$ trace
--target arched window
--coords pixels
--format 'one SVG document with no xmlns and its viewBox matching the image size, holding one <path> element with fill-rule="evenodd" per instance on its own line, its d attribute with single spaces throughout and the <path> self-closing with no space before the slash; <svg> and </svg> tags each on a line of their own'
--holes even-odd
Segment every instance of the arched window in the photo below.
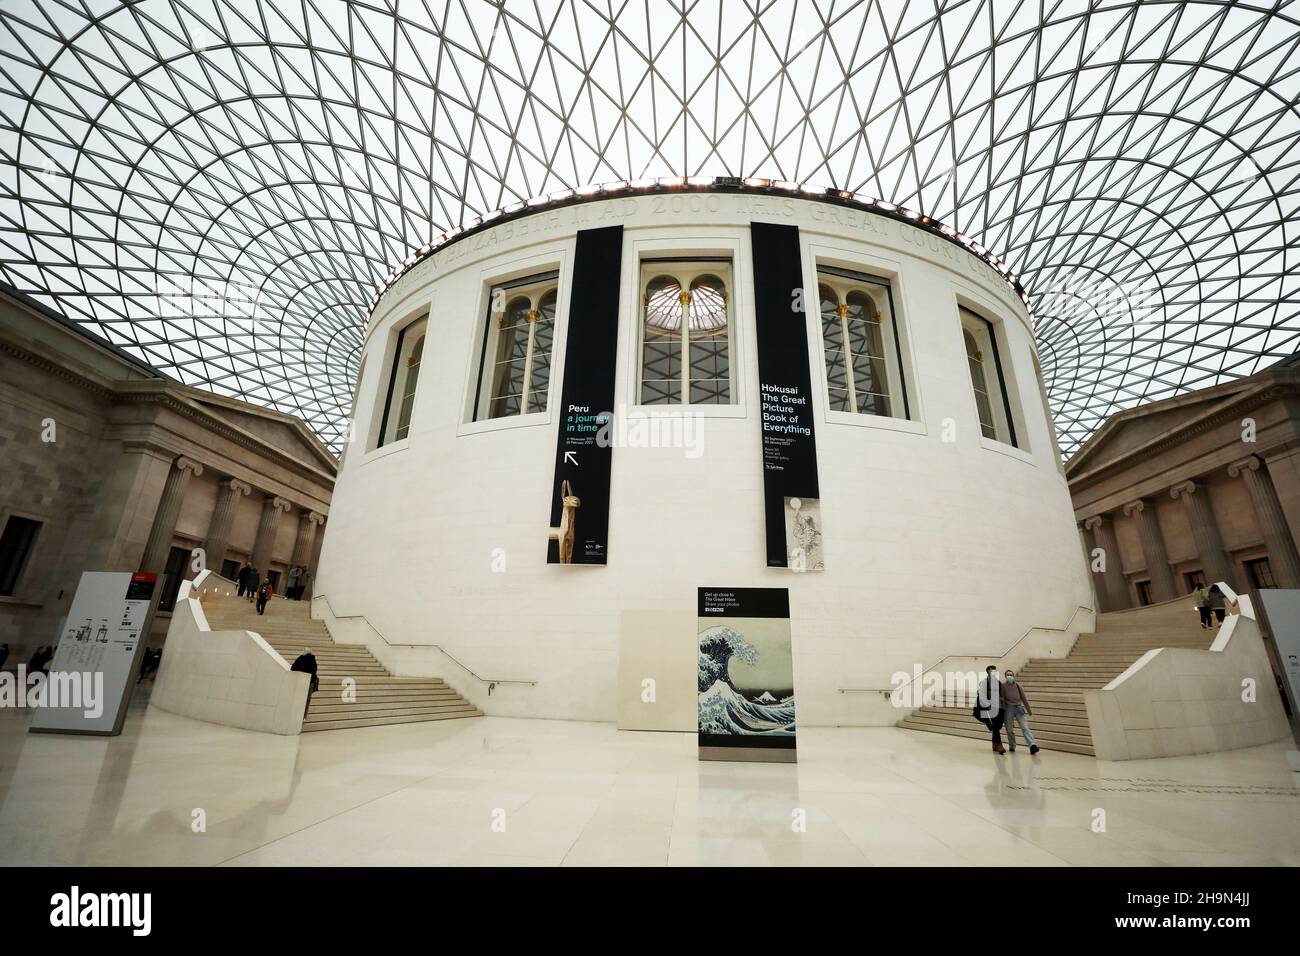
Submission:
<svg viewBox="0 0 1300 956">
<path fill-rule="evenodd" d="M 489 313 L 484 335 L 482 365 L 471 420 L 495 419 L 547 411 L 547 405 L 558 290 L 556 271 L 504 283 L 489 290 Z"/>
<path fill-rule="evenodd" d="M 967 359 L 982 434 L 988 438 L 997 439 L 984 364 L 984 356 L 972 332 L 964 327 L 963 334 Z"/>
<path fill-rule="evenodd" d="M 1009 398 L 992 323 L 968 309 L 959 308 L 963 339 L 981 433 L 984 438 L 1018 446 L 1014 424 L 1010 413 Z"/>
<path fill-rule="evenodd" d="M 419 335 L 406 362 L 406 372 L 395 436 L 395 440 L 400 440 L 408 436 L 410 423 L 419 376 L 425 339 L 425 335 Z"/>
<path fill-rule="evenodd" d="M 893 313 L 890 287 L 885 280 L 846 271 L 847 270 L 820 268 L 818 291 L 829 406 L 831 411 L 905 418 L 909 415 L 896 322 Z"/>
<path fill-rule="evenodd" d="M 551 356 L 554 337 L 554 321 L 558 295 L 556 289 L 551 289 L 542 296 L 538 303 L 538 316 L 534 325 L 529 380 L 526 390 L 528 412 L 545 412 L 547 405 Z"/>
<path fill-rule="evenodd" d="M 397 331 L 392 362 L 387 378 L 387 385 L 375 445 L 379 446 L 408 437 L 412 421 L 420 376 L 420 370 L 428 320 L 426 315 Z"/>
<path fill-rule="evenodd" d="M 644 316 L 642 330 L 640 404 L 732 404 L 731 330 L 728 288 L 729 263 L 662 261 L 643 264 Z"/>
<path fill-rule="evenodd" d="M 497 345 L 495 359 L 495 371 L 491 396 L 491 418 L 520 414 L 524 406 L 524 389 L 532 327 L 529 317 L 532 307 L 530 299 L 525 296 L 518 296 L 510 300 L 498 323 Z"/>
</svg>

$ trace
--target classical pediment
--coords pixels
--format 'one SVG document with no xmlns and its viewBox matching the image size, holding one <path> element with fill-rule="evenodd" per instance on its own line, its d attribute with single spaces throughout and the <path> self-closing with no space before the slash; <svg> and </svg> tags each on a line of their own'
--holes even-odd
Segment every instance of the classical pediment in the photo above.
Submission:
<svg viewBox="0 0 1300 956">
<path fill-rule="evenodd" d="M 191 395 L 191 400 L 210 414 L 282 451 L 294 458 L 317 467 L 326 466 L 332 472 L 336 470 L 337 463 L 303 425 L 278 413 L 265 411 L 232 400 L 218 399 L 214 400 L 206 395 Z"/>
<path fill-rule="evenodd" d="M 1163 435 L 1195 422 L 1251 388 L 1253 384 L 1243 380 L 1118 413 L 1113 415 L 1069 463 L 1066 471 L 1072 475 L 1098 468 Z"/>
</svg>

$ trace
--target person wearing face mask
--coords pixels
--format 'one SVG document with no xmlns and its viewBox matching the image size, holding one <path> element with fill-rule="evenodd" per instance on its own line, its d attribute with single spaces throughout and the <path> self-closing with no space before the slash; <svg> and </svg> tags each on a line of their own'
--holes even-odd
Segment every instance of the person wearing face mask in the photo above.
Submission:
<svg viewBox="0 0 1300 956">
<path fill-rule="evenodd" d="M 1002 690 L 1008 746 L 1013 753 L 1016 749 L 1016 741 L 1014 724 L 1018 722 L 1023 735 L 1030 748 L 1030 754 L 1037 754 L 1040 749 L 1027 723 L 1027 715 L 1033 714 L 1023 688 L 1017 683 L 1014 671 L 1008 670 L 1005 674 L 1005 679 Z"/>
<path fill-rule="evenodd" d="M 997 755 L 1005 753 L 1001 737 L 1001 731 L 1005 718 L 1005 709 L 1002 692 L 1002 683 L 998 680 L 995 666 L 988 666 L 986 670 L 986 677 L 979 683 L 977 703 L 974 708 L 973 715 L 991 730 L 992 748 Z"/>
</svg>

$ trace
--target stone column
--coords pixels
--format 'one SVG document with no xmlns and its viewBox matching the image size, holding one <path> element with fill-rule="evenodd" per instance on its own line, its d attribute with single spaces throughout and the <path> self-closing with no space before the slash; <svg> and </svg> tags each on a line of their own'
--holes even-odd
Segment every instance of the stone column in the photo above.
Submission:
<svg viewBox="0 0 1300 956">
<path fill-rule="evenodd" d="M 1154 507 L 1139 499 L 1124 506 L 1123 513 L 1127 516 L 1132 516 L 1137 523 L 1147 572 L 1150 579 L 1152 600 L 1156 603 L 1171 600 L 1178 596 L 1168 558 L 1167 549 L 1159 526 Z"/>
<path fill-rule="evenodd" d="M 1105 569 L 1101 576 L 1101 586 L 1096 588 L 1099 599 L 1106 610 L 1120 610 L 1131 606 L 1121 564 L 1120 554 L 1111 523 L 1104 516 L 1098 515 L 1087 519 L 1084 524 L 1085 529 L 1091 533 L 1095 548 L 1101 548 L 1105 556 Z M 1089 559 L 1089 570 L 1093 566 L 1090 554 Z M 1093 581 L 1097 580 L 1095 571 Z"/>
<path fill-rule="evenodd" d="M 158 506 L 140 564 L 140 569 L 144 571 L 161 572 L 165 569 L 180 509 L 191 474 L 199 476 L 202 472 L 202 465 L 182 456 L 177 458 L 167 476 L 162 496 Z"/>
<path fill-rule="evenodd" d="M 1230 465 L 1228 471 L 1231 477 L 1242 477 L 1246 483 L 1265 542 L 1274 579 L 1279 588 L 1300 588 L 1300 560 L 1276 491 L 1261 459 L 1251 456 Z"/>
<path fill-rule="evenodd" d="M 1232 586 L 1232 568 L 1225 552 L 1206 486 L 1189 480 L 1175 485 L 1170 491 L 1171 499 L 1182 500 L 1208 585 L 1223 581 Z"/>
<path fill-rule="evenodd" d="M 220 574 L 235 513 L 241 498 L 251 493 L 251 486 L 233 477 L 221 483 L 215 508 L 211 519 L 204 546 L 209 569 Z"/>
<path fill-rule="evenodd" d="M 317 527 L 325 521 L 324 516 L 314 511 L 305 511 L 300 513 L 298 531 L 293 553 L 291 564 L 306 567 L 310 565 L 313 553 Z"/>
<path fill-rule="evenodd" d="M 290 509 L 290 502 L 277 496 L 269 496 L 264 499 L 262 511 L 253 551 L 253 563 L 264 580 L 266 578 L 281 515 Z"/>
</svg>

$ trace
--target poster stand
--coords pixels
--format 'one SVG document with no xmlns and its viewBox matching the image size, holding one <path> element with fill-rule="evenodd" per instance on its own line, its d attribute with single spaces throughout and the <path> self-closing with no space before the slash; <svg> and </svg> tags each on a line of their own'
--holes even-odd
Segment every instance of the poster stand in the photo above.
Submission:
<svg viewBox="0 0 1300 956">
<path fill-rule="evenodd" d="M 83 572 L 56 646 L 45 684 L 46 703 L 35 710 L 29 730 L 34 733 L 113 735 L 120 735 L 142 655 L 162 592 L 165 575 L 141 572 L 87 572 Z M 72 691 L 77 699 L 65 701 L 62 696 Z M 49 699 L 58 694 L 58 703 Z"/>
</svg>

